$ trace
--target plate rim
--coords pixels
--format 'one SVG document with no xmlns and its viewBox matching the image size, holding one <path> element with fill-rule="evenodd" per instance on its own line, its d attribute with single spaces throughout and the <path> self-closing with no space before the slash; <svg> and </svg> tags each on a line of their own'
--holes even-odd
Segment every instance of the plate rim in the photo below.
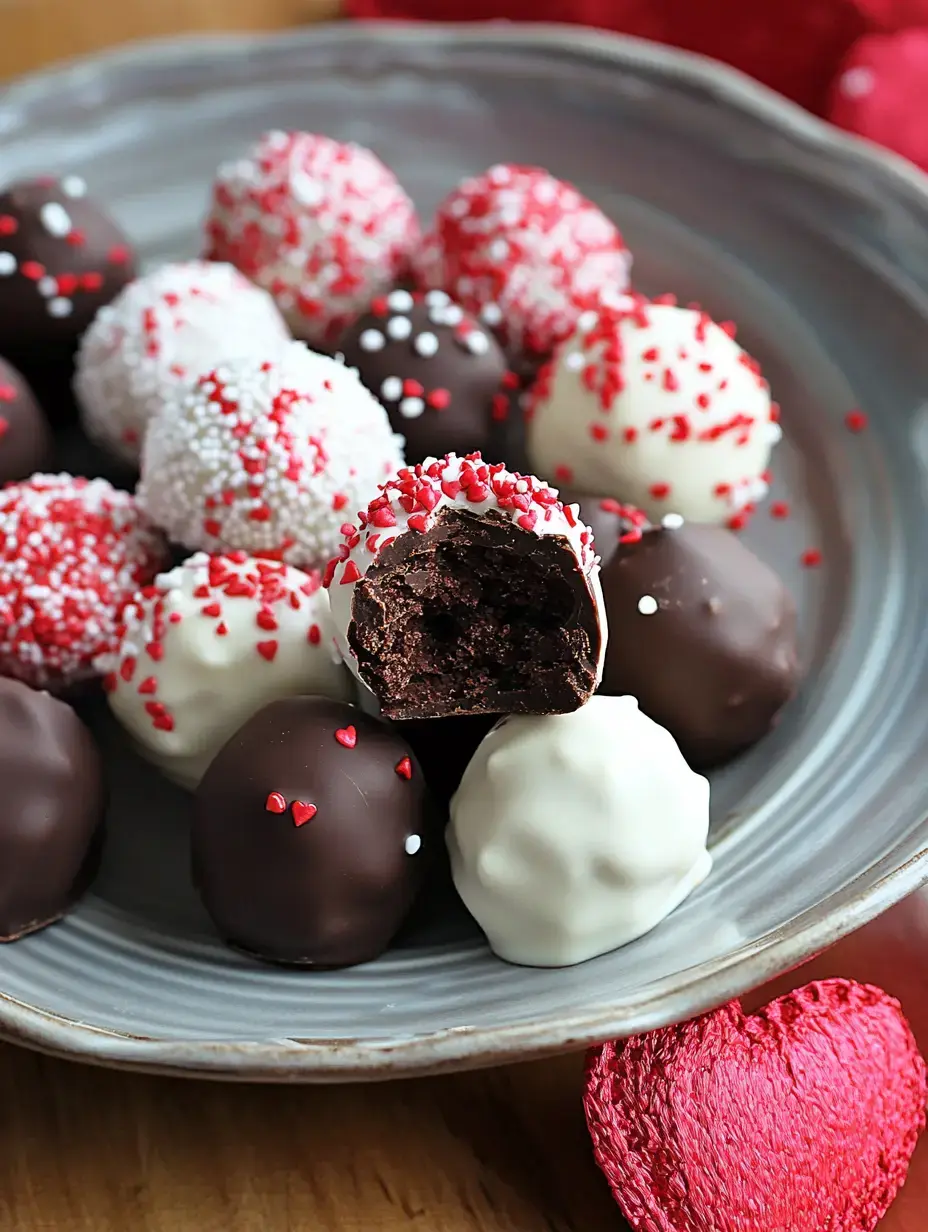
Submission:
<svg viewBox="0 0 928 1232">
<path fill-rule="evenodd" d="M 697 977 L 684 970 L 651 986 L 635 1002 L 564 1016 L 549 1014 L 510 1026 L 451 1028 L 398 1040 L 168 1041 L 121 1034 L 55 1015 L 0 993 L 0 1039 L 56 1056 L 136 1071 L 240 1081 L 317 1082 L 376 1080 L 480 1067 L 551 1055 L 626 1034 L 659 1027 L 706 1011 L 798 965 L 870 921 L 928 881 L 927 846 L 895 869 L 891 853 L 843 888 L 759 940 L 703 965 Z M 561 24 L 368 22 L 334 22 L 259 34 L 200 34 L 136 42 L 91 56 L 78 58 L 17 78 L 0 91 L 0 139 L 16 129 L 15 115 L 48 96 L 50 88 L 75 90 L 101 73 L 123 71 L 144 62 L 147 72 L 197 56 L 229 57 L 247 50 L 301 49 L 327 42 L 342 45 L 375 41 L 424 47 L 484 45 L 538 52 L 568 49 L 601 63 L 649 69 L 693 85 L 724 105 L 745 112 L 810 147 L 886 181 L 928 211 L 928 178 L 914 164 L 864 139 L 840 131 L 738 71 L 709 58 L 629 36 Z M 883 865 L 890 869 L 864 889 L 856 884 Z"/>
</svg>

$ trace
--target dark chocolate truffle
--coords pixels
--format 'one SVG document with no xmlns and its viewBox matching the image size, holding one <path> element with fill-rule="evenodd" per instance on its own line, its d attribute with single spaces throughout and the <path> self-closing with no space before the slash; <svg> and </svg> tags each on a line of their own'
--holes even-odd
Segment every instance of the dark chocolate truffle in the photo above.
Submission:
<svg viewBox="0 0 928 1232">
<path fill-rule="evenodd" d="M 194 876 L 205 905 L 221 935 L 233 946 L 270 961 L 318 967 L 348 966 L 374 959 L 388 946 L 410 910 L 440 841 L 439 819 L 419 765 L 409 746 L 391 729 L 352 706 L 320 697 L 296 697 L 275 701 L 252 717 L 216 756 L 198 787 L 192 838 Z"/>
<path fill-rule="evenodd" d="M 693 768 L 704 769 L 724 761 L 757 741 L 768 731 L 798 685 L 795 603 L 778 575 L 754 555 L 733 533 L 719 526 L 688 523 L 677 528 L 647 530 L 638 541 L 621 545 L 601 575 L 610 633 L 602 689 L 604 693 L 635 696 L 643 712 L 670 731 Z"/>
<path fill-rule="evenodd" d="M 42 410 L 25 380 L 17 370 L 0 358 L 0 484 L 24 479 L 43 467 L 48 459 L 52 444 L 50 427 Z"/>
<path fill-rule="evenodd" d="M 462 454 L 474 451 L 489 453 L 499 433 L 499 426 L 509 415 L 518 379 L 508 373 L 504 352 L 490 333 L 439 290 L 424 295 L 399 289 L 374 302 L 370 311 L 349 329 L 339 345 L 347 365 L 357 369 L 362 382 L 384 405 L 394 430 L 404 436 L 406 461 L 413 463 L 454 451 Z"/>
<path fill-rule="evenodd" d="M 623 504 L 611 497 L 602 497 L 578 492 L 569 488 L 559 489 L 559 499 L 565 504 L 575 504 L 579 506 L 581 520 L 592 529 L 594 540 L 594 549 L 600 558 L 603 568 L 611 559 L 621 542 L 635 542 L 649 525 L 646 515 L 635 507 Z"/>
<path fill-rule="evenodd" d="M 45 178 L 17 182 L 0 194 L 0 351 L 29 372 L 28 362 L 70 352 L 101 306 L 107 304 L 134 275 L 134 261 L 126 236 L 100 205 L 87 195 L 85 183 L 71 174 L 61 179 Z"/>
<path fill-rule="evenodd" d="M 0 781 L 3 795 L 0 824 L 0 941 L 13 941 L 61 918 L 86 889 L 96 868 L 105 802 L 102 760 L 92 736 L 68 704 L 13 680 L 0 679 Z"/>
</svg>

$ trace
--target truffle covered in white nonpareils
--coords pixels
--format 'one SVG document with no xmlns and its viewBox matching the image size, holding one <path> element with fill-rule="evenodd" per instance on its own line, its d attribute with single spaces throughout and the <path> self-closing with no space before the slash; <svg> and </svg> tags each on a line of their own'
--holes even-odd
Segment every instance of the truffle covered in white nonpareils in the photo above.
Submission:
<svg viewBox="0 0 928 1232">
<path fill-rule="evenodd" d="M 373 491 L 402 461 L 401 445 L 391 430 L 384 409 L 344 364 L 309 351 L 304 344 L 292 343 L 272 358 L 228 360 L 176 396 L 150 425 L 143 449 L 138 499 L 151 518 L 178 544 L 214 553 L 237 549 L 304 567 L 316 567 L 329 559 L 338 548 L 344 522 L 367 503 Z"/>
<path fill-rule="evenodd" d="M 125 629 L 117 652 L 101 661 L 111 708 L 149 759 L 183 787 L 194 789 L 216 753 L 241 726 L 265 705 L 286 695 L 311 694 L 349 701 L 353 692 L 352 681 L 335 648 L 330 630 L 328 605 L 318 577 L 281 563 L 257 559 L 240 552 L 218 557 L 197 553 L 138 593 L 125 612 Z"/>
<path fill-rule="evenodd" d="M 641 713 L 633 697 L 595 697 L 583 708 L 566 715 L 505 718 L 486 736 L 468 766 L 452 803 L 447 838 L 455 886 L 498 956 L 516 964 L 543 967 L 566 966 L 585 961 L 640 937 L 672 912 L 709 873 L 711 860 L 706 847 L 709 819 L 709 782 L 688 767 L 669 733 Z"/>
<path fill-rule="evenodd" d="M 403 276 L 420 235 L 414 204 L 391 172 L 370 150 L 312 133 L 269 131 L 240 158 L 219 168 L 214 187 L 212 209 L 207 225 L 208 256 L 231 263 L 272 294 L 296 336 L 318 345 L 332 345 L 350 322 Z"/>
<path fill-rule="evenodd" d="M 631 258 L 618 229 L 604 213 L 571 185 L 538 168 L 499 163 L 478 176 L 465 179 L 440 205 L 434 224 L 414 259 L 416 272 L 422 287 L 445 290 L 489 327 L 515 352 L 542 358 L 572 330 L 581 311 L 596 295 L 621 293 L 628 285 Z"/>
<path fill-rule="evenodd" d="M 556 481 L 630 502 L 657 520 L 669 512 L 694 521 L 740 523 L 768 490 L 767 467 L 773 445 L 779 438 L 778 409 L 757 363 L 736 343 L 732 324 L 718 324 L 700 310 L 629 296 L 620 303 L 602 305 L 582 316 L 575 331 L 540 375 L 529 406 L 528 447 L 533 466 Z"/>
<path fill-rule="evenodd" d="M 190 261 L 164 266 L 130 283 L 111 304 L 101 309 L 83 338 L 77 358 L 75 388 L 86 433 L 128 463 L 137 462 L 147 424 L 179 388 L 210 371 L 225 360 L 251 355 L 265 359 L 290 342 L 289 332 L 270 295 L 255 287 L 229 264 Z"/>
</svg>

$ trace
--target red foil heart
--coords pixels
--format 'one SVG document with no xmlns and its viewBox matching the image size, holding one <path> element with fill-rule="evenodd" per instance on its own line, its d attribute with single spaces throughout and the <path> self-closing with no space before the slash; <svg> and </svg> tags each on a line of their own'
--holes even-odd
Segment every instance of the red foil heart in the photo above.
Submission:
<svg viewBox="0 0 928 1232">
<path fill-rule="evenodd" d="M 634 1232 L 864 1232 L 874 1229 L 902 1185 L 916 1141 L 925 1124 L 926 1068 L 898 1003 L 878 988 L 838 979 L 812 983 L 747 1016 L 737 1000 L 700 1019 L 592 1050 L 588 1056 L 585 1109 L 596 1158 Z"/>
</svg>

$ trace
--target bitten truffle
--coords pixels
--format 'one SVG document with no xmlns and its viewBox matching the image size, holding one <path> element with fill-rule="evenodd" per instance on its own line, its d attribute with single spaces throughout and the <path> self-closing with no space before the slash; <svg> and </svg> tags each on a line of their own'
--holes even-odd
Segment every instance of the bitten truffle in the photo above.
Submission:
<svg viewBox="0 0 928 1232">
<path fill-rule="evenodd" d="M 420 237 L 414 205 L 389 169 L 368 149 L 308 132 L 267 132 L 244 156 L 219 168 L 214 187 L 212 208 L 207 225 L 207 253 L 213 260 L 228 261 L 273 295 L 295 336 L 316 346 L 333 346 L 346 327 L 368 307 L 374 297 L 387 291 L 405 275 L 411 254 Z"/>
<path fill-rule="evenodd" d="M 126 236 L 98 203 L 88 196 L 85 182 L 73 174 L 60 179 L 42 178 L 14 183 L 0 194 L 0 352 L 18 364 L 24 357 L 47 358 L 71 351 L 100 308 L 109 302 L 134 275 L 134 258 Z"/>
<path fill-rule="evenodd" d="M 3 804 L 0 816 L 0 941 L 13 941 L 60 919 L 85 891 L 95 871 L 102 830 L 105 796 L 102 760 L 94 741 L 71 707 L 46 693 L 38 692 L 17 681 L 0 678 L 0 781 L 3 785 Z"/>
<path fill-rule="evenodd" d="M 51 430 L 46 418 L 26 381 L 14 367 L 0 358 L 0 484 L 24 479 L 42 467 L 48 459 L 51 448 Z"/>
<path fill-rule="evenodd" d="M 720 326 L 700 311 L 628 296 L 619 304 L 604 304 L 582 315 L 576 330 L 539 375 L 528 404 L 528 447 L 532 466 L 556 483 L 606 495 L 639 506 L 656 522 L 669 512 L 700 522 L 727 522 L 741 517 L 768 492 L 767 468 L 772 446 L 779 438 L 778 409 L 756 362 L 735 343 L 731 325 Z"/>
<path fill-rule="evenodd" d="M 218 754 L 198 787 L 192 837 L 194 875 L 206 907 L 221 935 L 232 945 L 266 960 L 315 967 L 347 966 L 375 959 L 390 943 L 409 912 L 441 839 L 438 818 L 417 760 L 402 739 L 388 727 L 351 706 L 316 696 L 277 700 L 252 717 Z"/>
<path fill-rule="evenodd" d="M 495 338 L 440 290 L 422 294 L 397 289 L 374 303 L 370 311 L 352 326 L 339 345 L 348 366 L 357 369 L 362 382 L 386 408 L 393 429 L 404 436 L 406 461 L 413 463 L 453 451 L 462 454 L 478 451 L 486 454 L 499 437 L 499 424 L 508 417 L 519 378 L 508 373 L 505 356 Z"/>
<path fill-rule="evenodd" d="M 796 689 L 799 679 L 795 603 L 778 575 L 758 558 L 733 533 L 721 527 L 687 524 L 674 529 L 658 528 L 647 531 L 636 541 L 621 544 L 601 576 L 612 639 L 607 650 L 602 692 L 637 696 L 643 711 L 671 732 L 691 765 L 704 769 L 730 758 L 764 736 Z"/>
<path fill-rule="evenodd" d="M 576 709 L 587 701 L 599 682 L 607 637 L 591 531 L 578 519 L 576 507 L 562 505 L 554 492 L 538 479 L 513 473 L 476 455 L 449 456 L 400 471 L 345 531 L 345 542 L 325 573 L 338 642 L 346 661 L 390 719 L 421 719 L 493 713 L 557 713 Z"/>
</svg>

